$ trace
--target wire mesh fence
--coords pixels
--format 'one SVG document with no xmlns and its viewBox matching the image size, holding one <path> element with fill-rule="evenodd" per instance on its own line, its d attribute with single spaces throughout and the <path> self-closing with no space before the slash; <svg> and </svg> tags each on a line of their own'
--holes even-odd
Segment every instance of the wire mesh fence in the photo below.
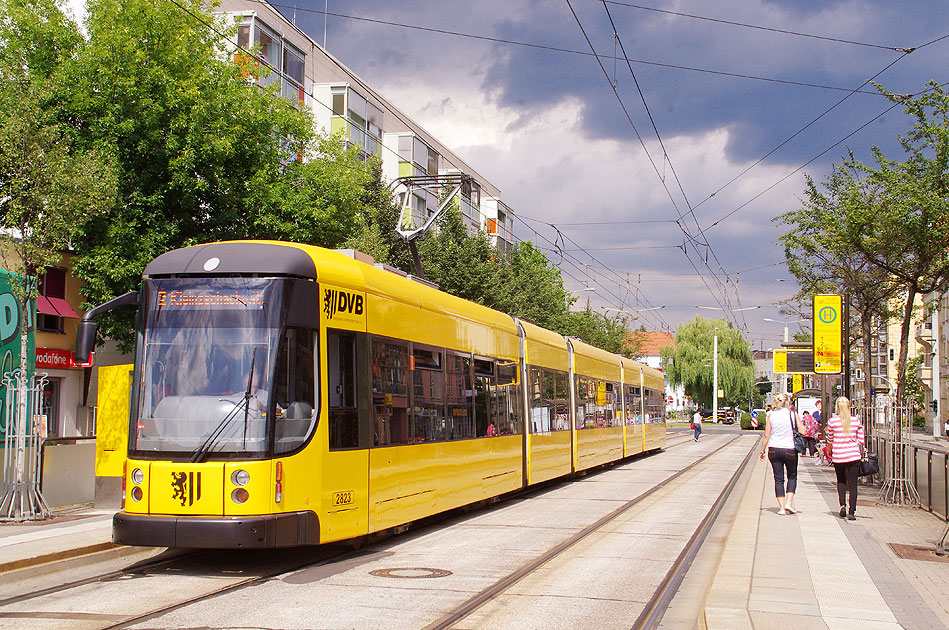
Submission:
<svg viewBox="0 0 949 630">
<path fill-rule="evenodd" d="M 50 517 L 50 510 L 41 492 L 42 443 L 45 437 L 40 430 L 43 426 L 42 405 L 43 394 L 47 381 L 47 374 L 41 373 L 26 377 L 7 372 L 1 381 L 6 389 L 4 422 L 0 421 L 0 430 L 3 434 L 3 466 L 2 470 L 3 488 L 0 498 L 0 521 L 18 521 L 44 519 Z"/>
<path fill-rule="evenodd" d="M 863 423 L 868 451 L 877 453 L 880 465 L 880 472 L 872 481 L 882 482 L 877 502 L 892 505 L 920 506 L 920 498 L 915 481 L 915 460 L 912 442 L 912 414 L 904 406 L 897 406 L 895 401 L 891 396 L 879 395 L 875 397 L 873 408 L 858 407 L 855 411 Z"/>
</svg>

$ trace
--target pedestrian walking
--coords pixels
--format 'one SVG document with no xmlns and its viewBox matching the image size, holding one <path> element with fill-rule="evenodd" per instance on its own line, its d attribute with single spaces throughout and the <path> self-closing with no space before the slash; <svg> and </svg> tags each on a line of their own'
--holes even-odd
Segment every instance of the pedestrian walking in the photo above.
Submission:
<svg viewBox="0 0 949 630">
<path fill-rule="evenodd" d="M 702 432 L 702 414 L 701 410 L 696 410 L 692 422 L 692 427 L 694 431 L 694 441 L 697 442 L 699 437 Z"/>
<path fill-rule="evenodd" d="M 807 430 L 803 435 L 805 440 L 805 444 L 807 448 L 807 454 L 812 457 L 817 456 L 818 448 L 819 422 L 806 410 L 802 415 L 802 422 Z"/>
<path fill-rule="evenodd" d="M 947 419 L 944 425 L 944 428 L 947 440 L 949 440 L 949 419 Z"/>
<path fill-rule="evenodd" d="M 856 521 L 855 513 L 857 500 L 857 482 L 861 457 L 861 451 L 865 438 L 862 424 L 850 415 L 850 401 L 841 395 L 836 402 L 836 414 L 827 420 L 826 436 L 837 479 L 837 490 L 840 508 L 839 513 L 840 517 Z M 846 499 L 849 492 L 849 512 Z"/>
<path fill-rule="evenodd" d="M 793 504 L 797 484 L 798 456 L 794 443 L 793 432 L 794 425 L 801 435 L 806 434 L 806 428 L 797 414 L 790 409 L 790 397 L 785 392 L 775 396 L 774 407 L 767 416 L 765 432 L 762 443 L 760 459 L 764 459 L 766 452 L 773 470 L 775 485 L 775 494 L 779 508 L 778 514 L 794 514 L 799 511 Z M 785 487 L 785 475 L 787 480 Z"/>
</svg>

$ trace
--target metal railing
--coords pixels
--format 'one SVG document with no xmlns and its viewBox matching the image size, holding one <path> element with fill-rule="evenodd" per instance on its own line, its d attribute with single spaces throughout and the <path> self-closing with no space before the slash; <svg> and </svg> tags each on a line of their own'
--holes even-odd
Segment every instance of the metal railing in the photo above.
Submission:
<svg viewBox="0 0 949 630">
<path fill-rule="evenodd" d="M 2 479 L 3 489 L 0 495 L 0 521 L 16 521 L 44 519 L 50 517 L 50 510 L 40 491 L 42 444 L 45 438 L 41 433 L 42 424 L 38 421 L 42 411 L 43 392 L 47 382 L 47 373 L 34 374 L 24 383 L 25 377 L 9 372 L 3 375 L 2 384 L 6 388 L 5 407 L 6 426 L 0 427 L 4 434 Z M 21 387 L 26 393 L 26 400 L 21 399 Z"/>
<path fill-rule="evenodd" d="M 904 408 L 896 406 L 892 398 L 888 396 L 877 396 L 873 408 L 867 409 L 856 408 L 856 415 L 861 418 L 866 438 L 866 446 L 869 451 L 878 453 L 881 474 L 872 476 L 871 483 L 878 478 L 882 483 L 878 498 L 879 503 L 894 505 L 916 506 L 920 504 L 920 496 L 917 490 L 916 470 L 912 439 L 912 415 Z"/>
</svg>

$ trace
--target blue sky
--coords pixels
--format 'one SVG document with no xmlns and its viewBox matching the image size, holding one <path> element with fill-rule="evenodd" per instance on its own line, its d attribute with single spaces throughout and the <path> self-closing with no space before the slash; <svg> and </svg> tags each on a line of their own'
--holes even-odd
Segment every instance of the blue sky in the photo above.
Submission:
<svg viewBox="0 0 949 630">
<path fill-rule="evenodd" d="M 901 155 L 896 135 L 910 126 L 899 108 L 883 114 L 892 105 L 864 81 L 874 78 L 895 93 L 918 93 L 929 80 L 948 82 L 949 3 L 936 0 L 913 2 L 872 1 L 652 0 L 518 0 L 466 2 L 440 0 L 278 0 L 272 3 L 308 34 L 329 51 L 501 189 L 503 198 L 519 216 L 514 236 L 537 243 L 563 269 L 567 287 L 597 308 L 666 308 L 639 313 L 647 329 L 673 328 L 697 314 L 721 318 L 723 311 L 696 309 L 695 305 L 730 309 L 727 318 L 742 327 L 755 348 L 774 347 L 783 338 L 783 326 L 763 319 L 797 320 L 774 305 L 797 290 L 782 263 L 784 253 L 775 243 L 782 230 L 772 218 L 799 206 L 806 172 L 820 182 L 848 148 L 864 159 L 875 144 L 893 158 Z"/>
</svg>

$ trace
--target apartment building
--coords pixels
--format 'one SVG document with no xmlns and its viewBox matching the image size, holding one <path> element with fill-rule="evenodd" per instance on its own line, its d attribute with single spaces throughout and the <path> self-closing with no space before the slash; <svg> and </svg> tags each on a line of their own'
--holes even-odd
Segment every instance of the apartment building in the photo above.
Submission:
<svg viewBox="0 0 949 630">
<path fill-rule="evenodd" d="M 260 59 L 274 70 L 268 77 L 259 79 L 261 84 L 279 83 L 281 95 L 310 109 L 316 129 L 340 134 L 349 145 L 357 147 L 365 157 L 374 156 L 381 158 L 384 179 L 392 184 L 395 193 L 409 209 L 409 224 L 420 227 L 438 210 L 440 189 L 446 181 L 460 188 L 457 197 L 465 224 L 470 233 L 485 230 L 500 251 L 509 251 L 513 244 L 513 210 L 501 201 L 501 190 L 383 97 L 267 2 L 255 0 L 223 0 L 216 9 L 238 23 L 236 55 L 244 54 L 241 50 L 259 49 Z"/>
</svg>

